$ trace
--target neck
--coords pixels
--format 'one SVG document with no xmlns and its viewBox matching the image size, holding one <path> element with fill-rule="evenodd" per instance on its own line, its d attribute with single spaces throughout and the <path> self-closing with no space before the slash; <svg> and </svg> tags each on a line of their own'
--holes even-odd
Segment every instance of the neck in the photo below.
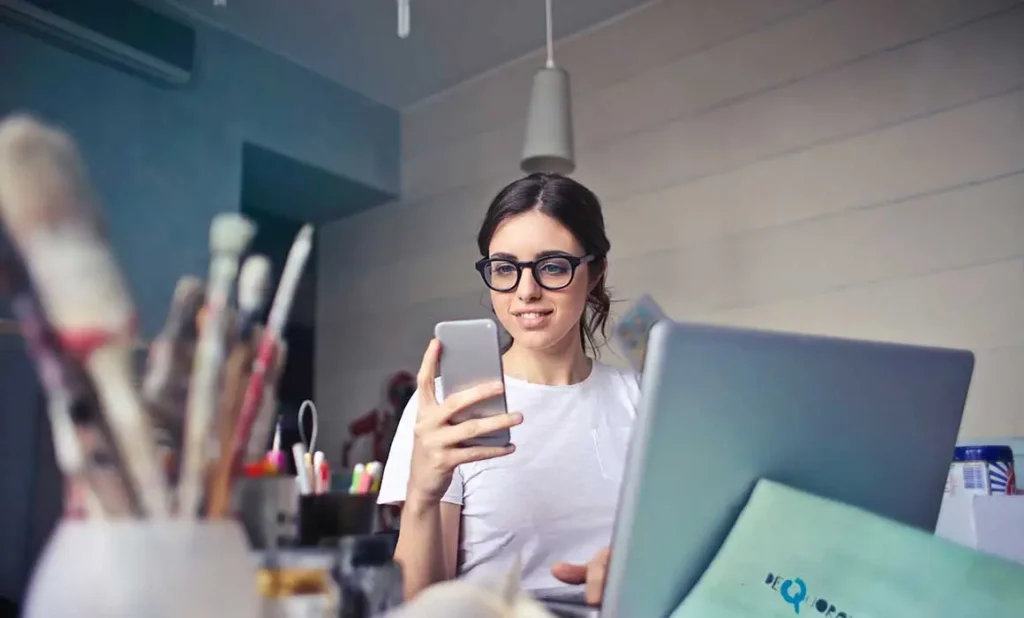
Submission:
<svg viewBox="0 0 1024 618">
<path fill-rule="evenodd" d="M 573 333 L 555 345 L 543 350 L 526 349 L 514 343 L 503 356 L 504 373 L 512 377 L 536 384 L 560 386 L 575 384 L 584 381 L 591 373 L 592 361 L 584 354 L 578 329 L 573 329 Z"/>
</svg>

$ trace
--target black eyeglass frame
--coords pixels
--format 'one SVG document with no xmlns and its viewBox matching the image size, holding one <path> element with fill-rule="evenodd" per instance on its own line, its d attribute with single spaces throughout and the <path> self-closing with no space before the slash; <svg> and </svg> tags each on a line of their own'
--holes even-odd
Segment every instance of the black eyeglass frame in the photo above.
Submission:
<svg viewBox="0 0 1024 618">
<path fill-rule="evenodd" d="M 475 268 L 479 273 L 487 287 L 496 292 L 510 292 L 516 289 L 521 281 L 523 269 L 529 268 L 535 282 L 545 290 L 558 291 L 567 288 L 573 281 L 578 267 L 596 260 L 596 255 L 590 254 L 580 257 L 569 254 L 553 254 L 531 261 L 518 261 L 507 258 L 495 257 L 496 258 L 486 257 L 479 260 L 475 263 Z M 563 285 L 555 287 L 547 285 L 541 281 L 537 266 L 556 259 L 566 260 L 569 264 L 571 269 L 568 281 Z M 506 289 L 496 288 L 488 280 L 486 273 L 487 267 L 494 262 L 500 262 L 516 266 L 516 276 L 514 284 Z"/>
</svg>

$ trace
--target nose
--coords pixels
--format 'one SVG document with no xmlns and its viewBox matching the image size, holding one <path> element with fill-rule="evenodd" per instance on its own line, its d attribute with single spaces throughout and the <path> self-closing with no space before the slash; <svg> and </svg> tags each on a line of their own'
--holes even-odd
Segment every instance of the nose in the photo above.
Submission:
<svg viewBox="0 0 1024 618">
<path fill-rule="evenodd" d="M 532 268 L 527 267 L 522 270 L 522 274 L 516 290 L 517 298 L 522 301 L 530 301 L 538 299 L 541 293 L 541 289 L 533 275 Z"/>
</svg>

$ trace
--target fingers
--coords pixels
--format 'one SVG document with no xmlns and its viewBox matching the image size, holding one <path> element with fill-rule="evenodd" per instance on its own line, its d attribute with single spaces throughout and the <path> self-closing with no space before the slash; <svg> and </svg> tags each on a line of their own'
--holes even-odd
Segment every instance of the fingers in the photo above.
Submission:
<svg viewBox="0 0 1024 618">
<path fill-rule="evenodd" d="M 504 392 L 504 384 L 500 380 L 477 385 L 450 395 L 446 399 L 443 405 L 438 406 L 435 385 L 435 377 L 437 373 L 441 348 L 441 342 L 433 338 L 425 351 L 417 377 L 417 384 L 419 395 L 420 420 L 427 420 L 429 424 L 437 426 L 447 423 L 452 416 L 472 405 L 499 395 Z M 437 408 L 437 414 L 431 418 L 427 415 L 422 414 L 422 410 Z"/>
<path fill-rule="evenodd" d="M 436 339 L 432 339 L 428 345 L 423 357 L 417 377 L 417 384 L 419 395 L 420 411 L 436 404 L 435 379 L 439 360 L 440 342 Z"/>
<path fill-rule="evenodd" d="M 555 578 L 567 584 L 577 585 L 586 583 L 587 577 L 587 566 L 583 565 L 564 562 L 558 562 L 552 568 L 552 573 Z"/>
<path fill-rule="evenodd" d="M 467 420 L 451 426 L 439 428 L 433 436 L 439 446 L 454 446 L 473 438 L 518 425 L 522 423 L 523 417 L 521 413 L 512 413 Z"/>
<path fill-rule="evenodd" d="M 595 605 L 600 604 L 602 599 L 608 563 L 606 558 L 601 561 L 600 556 L 589 562 L 586 569 L 585 586 L 585 602 L 590 605 Z"/>
<path fill-rule="evenodd" d="M 506 455 L 515 451 L 515 445 L 511 444 L 504 446 L 477 446 L 451 447 L 437 446 L 430 444 L 425 449 L 423 461 L 428 468 L 440 474 L 449 475 L 457 468 L 472 461 L 481 461 L 485 459 L 492 459 Z"/>
<path fill-rule="evenodd" d="M 444 403 L 440 408 L 438 418 L 433 419 L 440 424 L 449 422 L 451 418 L 463 410 L 475 404 L 501 395 L 504 391 L 504 385 L 500 380 L 476 385 L 461 391 L 447 395 Z"/>
<path fill-rule="evenodd" d="M 461 464 L 490 459 L 510 454 L 516 449 L 513 445 L 497 447 L 486 447 L 440 448 L 430 449 L 423 461 L 427 467 L 438 473 L 448 475 Z"/>
<path fill-rule="evenodd" d="M 574 585 L 585 584 L 585 602 L 590 605 L 597 605 L 601 603 L 606 579 L 607 570 L 610 558 L 610 548 L 605 548 L 596 554 L 588 563 L 584 565 L 561 562 L 554 565 L 551 570 L 554 577 L 562 582 Z"/>
<path fill-rule="evenodd" d="M 515 451 L 515 445 L 511 445 L 496 447 L 467 447 L 452 449 L 449 450 L 453 467 L 467 463 L 486 460 L 510 454 Z"/>
</svg>

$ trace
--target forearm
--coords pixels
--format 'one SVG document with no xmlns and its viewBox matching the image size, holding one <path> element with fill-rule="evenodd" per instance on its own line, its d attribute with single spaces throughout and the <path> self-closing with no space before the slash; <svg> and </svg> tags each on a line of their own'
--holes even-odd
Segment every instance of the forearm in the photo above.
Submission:
<svg viewBox="0 0 1024 618">
<path fill-rule="evenodd" d="M 401 564 L 406 598 L 410 599 L 432 584 L 454 577 L 453 561 L 446 556 L 440 503 L 411 499 L 406 501 L 402 511 L 399 537 L 395 553 L 395 560 Z"/>
</svg>

